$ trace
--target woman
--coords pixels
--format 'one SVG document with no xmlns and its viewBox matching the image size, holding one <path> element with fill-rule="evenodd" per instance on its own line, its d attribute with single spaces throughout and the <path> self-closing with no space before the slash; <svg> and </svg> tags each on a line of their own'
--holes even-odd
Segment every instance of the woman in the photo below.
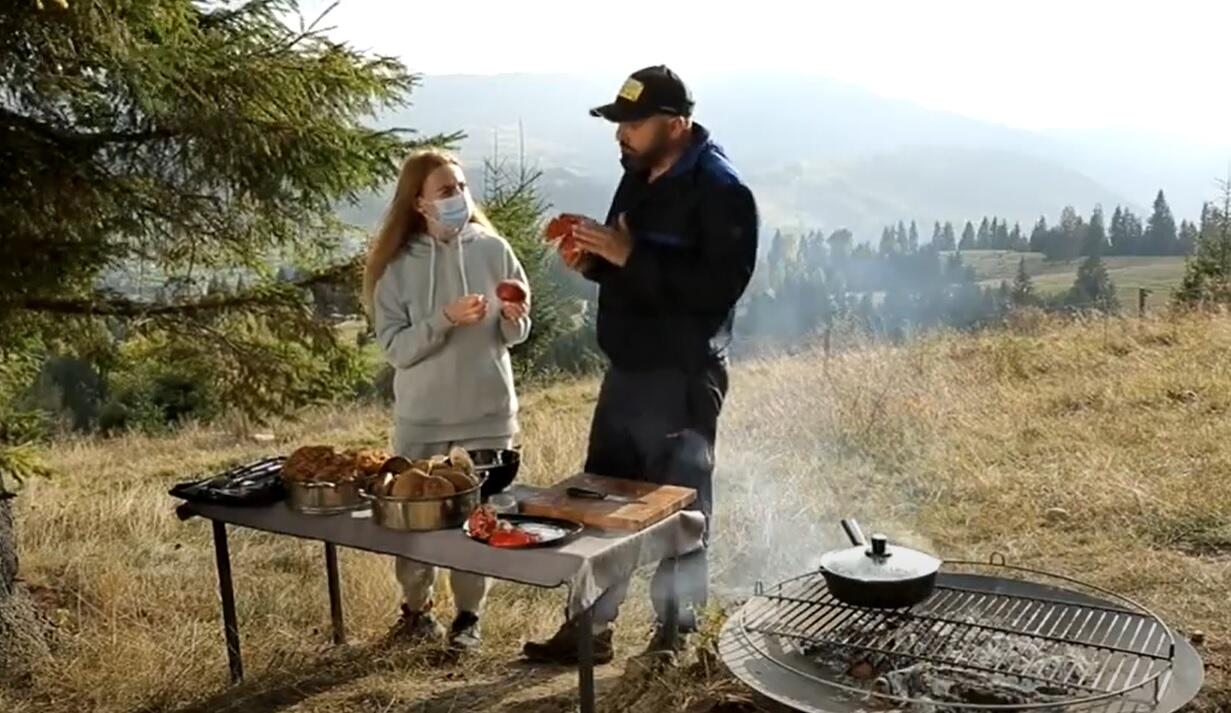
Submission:
<svg viewBox="0 0 1231 713">
<path fill-rule="evenodd" d="M 526 275 L 510 247 L 474 203 L 458 160 L 441 151 L 431 150 L 414 153 L 403 164 L 393 200 L 368 259 L 364 279 L 364 297 L 373 310 L 377 340 L 394 369 L 395 417 L 393 451 L 410 459 L 446 453 L 454 444 L 468 449 L 509 448 L 517 431 L 517 402 L 508 348 L 526 340 L 530 331 L 529 302 L 500 302 L 496 295 L 497 283 L 510 278 L 527 284 Z M 405 597 L 395 635 L 415 641 L 440 640 L 445 634 L 431 612 L 435 568 L 398 558 L 395 569 Z M 451 586 L 458 611 L 449 634 L 450 645 L 466 651 L 479 646 L 479 618 L 487 590 L 486 578 L 462 572 L 451 572 Z"/>
</svg>

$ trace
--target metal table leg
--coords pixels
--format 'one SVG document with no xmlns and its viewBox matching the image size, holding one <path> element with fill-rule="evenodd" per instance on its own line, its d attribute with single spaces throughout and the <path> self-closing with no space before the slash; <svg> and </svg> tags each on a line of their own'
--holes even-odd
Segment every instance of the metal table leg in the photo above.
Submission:
<svg viewBox="0 0 1231 713">
<path fill-rule="evenodd" d="M 670 650 L 674 651 L 678 643 L 679 631 L 679 559 L 674 557 L 671 561 L 670 586 L 668 590 L 663 624 L 666 630 L 666 642 Z"/>
<path fill-rule="evenodd" d="M 593 609 L 587 609 L 578 616 L 578 625 L 580 629 L 580 634 L 578 638 L 578 661 L 579 683 L 580 713 L 594 713 L 596 705 L 594 673 L 593 638 Z"/>
<path fill-rule="evenodd" d="M 221 601 L 230 677 L 232 683 L 239 683 L 243 677 L 243 670 L 229 553 L 225 523 L 212 521 L 214 543 Z"/>
<path fill-rule="evenodd" d="M 336 545 L 327 541 L 324 545 L 328 588 L 333 635 L 333 644 L 338 645 L 345 644 L 346 638 L 341 595 Z"/>
</svg>

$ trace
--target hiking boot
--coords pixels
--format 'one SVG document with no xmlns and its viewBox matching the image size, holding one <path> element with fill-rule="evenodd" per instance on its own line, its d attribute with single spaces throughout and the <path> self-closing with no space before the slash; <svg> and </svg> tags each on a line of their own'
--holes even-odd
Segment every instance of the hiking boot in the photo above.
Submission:
<svg viewBox="0 0 1231 713">
<path fill-rule="evenodd" d="M 545 642 L 526 642 L 523 647 L 523 655 L 531 662 L 552 664 L 571 665 L 578 664 L 579 653 L 578 649 L 580 630 L 574 622 L 568 622 L 559 629 L 555 635 Z M 609 663 L 613 658 L 612 631 L 609 626 L 593 634 L 593 660 L 595 664 Z"/>
<path fill-rule="evenodd" d="M 479 618 L 476 614 L 469 612 L 460 612 L 451 625 L 449 636 L 449 648 L 459 653 L 467 653 L 476 651 L 481 643 L 481 636 L 479 624 Z"/>
<path fill-rule="evenodd" d="M 678 630 L 673 640 L 669 635 L 669 630 L 661 625 L 656 625 L 650 641 L 642 655 L 649 657 L 669 657 L 677 655 L 687 649 L 688 632 Z"/>
<path fill-rule="evenodd" d="M 435 643 L 444 639 L 445 632 L 430 611 L 431 605 L 423 611 L 413 611 L 407 605 L 401 604 L 401 615 L 397 623 L 392 627 L 387 636 L 389 640 L 415 645 L 426 643 Z"/>
</svg>

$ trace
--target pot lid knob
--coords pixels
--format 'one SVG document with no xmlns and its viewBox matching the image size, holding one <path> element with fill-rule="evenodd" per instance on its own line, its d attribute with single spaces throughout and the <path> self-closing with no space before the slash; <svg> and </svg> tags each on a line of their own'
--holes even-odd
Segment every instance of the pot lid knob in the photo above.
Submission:
<svg viewBox="0 0 1231 713">
<path fill-rule="evenodd" d="M 887 548 L 888 541 L 886 535 L 877 533 L 871 536 L 870 541 L 871 545 L 869 555 L 876 557 L 886 557 L 890 555 Z"/>
</svg>

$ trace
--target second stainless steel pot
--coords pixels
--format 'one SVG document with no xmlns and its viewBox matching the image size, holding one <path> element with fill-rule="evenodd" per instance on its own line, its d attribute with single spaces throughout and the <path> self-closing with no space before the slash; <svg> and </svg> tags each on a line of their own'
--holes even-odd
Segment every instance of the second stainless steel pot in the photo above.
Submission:
<svg viewBox="0 0 1231 713">
<path fill-rule="evenodd" d="M 354 480 L 341 483 L 284 481 L 284 486 L 287 490 L 289 504 L 292 509 L 307 514 L 326 515 L 364 509 L 367 505 L 366 501 L 360 497 L 359 482 Z"/>
<path fill-rule="evenodd" d="M 426 498 L 401 498 L 374 494 L 366 490 L 361 492 L 362 497 L 371 503 L 372 517 L 377 524 L 390 529 L 405 531 L 429 531 L 460 527 L 473 510 L 480 505 L 482 482 L 479 486 L 446 497 Z"/>
</svg>

